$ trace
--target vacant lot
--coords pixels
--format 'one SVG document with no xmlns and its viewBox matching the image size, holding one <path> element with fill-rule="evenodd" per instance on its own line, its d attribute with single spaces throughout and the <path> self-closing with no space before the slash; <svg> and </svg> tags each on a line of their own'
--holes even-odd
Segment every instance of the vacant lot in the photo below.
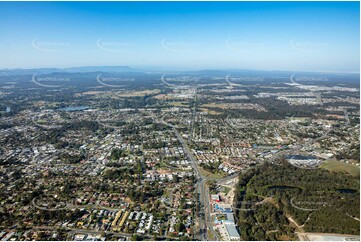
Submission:
<svg viewBox="0 0 361 242">
<path fill-rule="evenodd" d="M 203 176 L 204 176 L 210 179 L 218 179 L 224 177 L 220 174 L 216 174 L 209 172 L 204 169 L 200 167 L 199 169 Z"/>
</svg>

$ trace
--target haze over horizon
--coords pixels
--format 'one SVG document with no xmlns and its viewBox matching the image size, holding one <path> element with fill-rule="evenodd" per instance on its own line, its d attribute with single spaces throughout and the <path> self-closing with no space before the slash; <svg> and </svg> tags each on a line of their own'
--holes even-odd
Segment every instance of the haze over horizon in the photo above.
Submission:
<svg viewBox="0 0 361 242">
<path fill-rule="evenodd" d="M 270 72 L 268 73 L 277 72 L 283 72 L 306 73 L 315 73 L 322 74 L 320 73 L 329 74 L 360 74 L 360 71 L 322 71 L 294 70 L 276 70 L 254 69 L 247 69 L 237 68 L 239 69 L 231 68 L 203 68 L 197 69 L 187 68 L 183 69 L 171 67 L 147 67 L 119 66 L 67 66 L 65 67 L 45 67 L 23 68 L 6 68 L 0 69 L 0 71 L 12 71 L 16 72 L 18 70 L 56 70 L 56 72 L 60 71 L 69 72 L 70 69 L 72 73 L 73 72 L 109 72 L 152 72 L 156 73 L 159 72 L 163 73 L 170 72 L 192 72 L 203 71 L 238 72 Z M 119 68 L 122 70 L 107 70 L 110 69 L 115 69 Z M 85 71 L 78 71 L 82 69 Z"/>
<path fill-rule="evenodd" d="M 274 70 L 289 71 L 336 72 L 359 72 L 360 47 L 359 2 L 214 2 L 210 3 L 194 2 L 159 2 L 155 3 L 137 2 L 40 2 L 33 3 L 18 2 L 0 2 L 0 27 L 3 33 L 0 42 L 0 48 L 3 58 L 0 58 L 0 69 L 11 68 L 60 68 L 80 66 L 129 66 L 135 68 L 151 68 L 181 70 L 220 69 Z"/>
</svg>

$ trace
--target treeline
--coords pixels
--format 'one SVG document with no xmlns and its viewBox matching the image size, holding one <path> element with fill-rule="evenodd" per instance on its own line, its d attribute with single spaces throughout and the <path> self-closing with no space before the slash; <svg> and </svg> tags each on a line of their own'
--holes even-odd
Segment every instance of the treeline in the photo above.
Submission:
<svg viewBox="0 0 361 242">
<path fill-rule="evenodd" d="M 294 116 L 301 117 L 314 117 L 315 114 L 325 114 L 326 112 L 318 106 L 310 105 L 289 105 L 287 101 L 278 100 L 274 97 L 264 98 L 254 98 L 250 96 L 250 100 L 239 100 L 235 101 L 227 100 L 222 102 L 233 103 L 247 103 L 258 104 L 263 107 L 267 110 L 267 112 L 259 111 L 252 109 L 231 109 L 211 108 L 208 109 L 223 113 L 221 115 L 217 115 L 218 118 L 225 118 L 230 115 L 235 118 L 257 119 L 270 120 L 282 120 L 288 117 Z"/>
<path fill-rule="evenodd" d="M 137 108 L 143 108 L 147 106 L 151 106 L 156 104 L 157 100 L 152 98 L 151 99 L 152 95 L 144 95 L 146 96 L 136 97 L 127 97 L 123 99 L 109 100 L 104 101 L 101 105 L 102 108 L 108 107 L 113 109 L 130 108 L 136 109 Z"/>
</svg>

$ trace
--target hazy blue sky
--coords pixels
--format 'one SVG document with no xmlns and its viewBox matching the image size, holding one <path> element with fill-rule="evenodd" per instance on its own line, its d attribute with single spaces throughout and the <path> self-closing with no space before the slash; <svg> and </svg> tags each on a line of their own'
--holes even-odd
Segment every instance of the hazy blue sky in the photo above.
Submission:
<svg viewBox="0 0 361 242">
<path fill-rule="evenodd" d="M 193 2 L 171 3 L 161 2 L 154 3 L 134 2 L 109 2 L 105 3 L 87 2 L 34 2 L 0 2 L 0 68 L 64 67 L 94 65 L 126 65 L 134 67 L 153 67 L 179 69 L 203 69 L 208 68 L 229 69 L 336 71 L 359 71 L 360 46 L 359 2 L 234 2 L 212 3 Z"/>
</svg>

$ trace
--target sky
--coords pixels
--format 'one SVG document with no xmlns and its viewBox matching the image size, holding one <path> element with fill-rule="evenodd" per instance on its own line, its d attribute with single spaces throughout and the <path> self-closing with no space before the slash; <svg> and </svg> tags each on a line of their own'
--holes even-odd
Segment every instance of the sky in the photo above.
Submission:
<svg viewBox="0 0 361 242">
<path fill-rule="evenodd" d="M 358 72 L 360 67 L 360 2 L 0 2 L 0 68 L 23 68 L 93 66 L 127 66 L 138 68 L 184 70 L 210 69 L 286 70 L 293 71 Z"/>
</svg>

